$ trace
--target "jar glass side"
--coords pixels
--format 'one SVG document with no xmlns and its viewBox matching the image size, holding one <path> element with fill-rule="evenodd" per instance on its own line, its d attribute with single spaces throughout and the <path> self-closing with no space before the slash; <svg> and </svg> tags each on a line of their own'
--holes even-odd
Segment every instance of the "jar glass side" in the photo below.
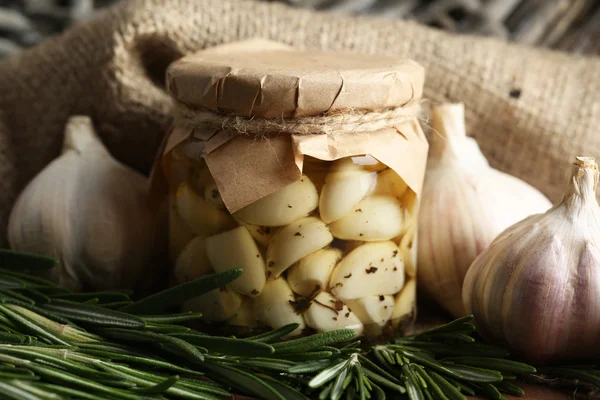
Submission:
<svg viewBox="0 0 600 400">
<path fill-rule="evenodd" d="M 194 149 L 195 142 L 185 142 L 172 151 L 170 163 L 170 212 L 169 231 L 173 282 L 179 283 L 231 268 L 244 268 L 244 274 L 231 284 L 187 302 L 183 308 L 203 313 L 205 321 L 218 324 L 237 334 L 252 333 L 293 323 L 300 325 L 294 334 L 350 328 L 370 339 L 386 338 L 404 333 L 414 323 L 416 290 L 416 222 L 418 205 L 415 194 L 395 172 L 369 155 L 343 158 L 332 162 L 305 157 L 302 178 L 232 214 L 228 212 L 206 165 Z"/>
</svg>

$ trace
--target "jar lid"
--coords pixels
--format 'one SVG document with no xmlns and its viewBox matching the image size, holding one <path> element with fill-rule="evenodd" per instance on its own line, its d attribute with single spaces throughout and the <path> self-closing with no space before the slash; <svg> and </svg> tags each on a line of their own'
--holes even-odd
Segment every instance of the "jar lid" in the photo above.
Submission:
<svg viewBox="0 0 600 400">
<path fill-rule="evenodd" d="M 373 111 L 399 107 L 421 98 L 424 80 L 424 68 L 414 61 L 390 56 L 295 50 L 279 43 L 262 40 L 252 40 L 244 42 L 215 47 L 177 60 L 167 69 L 167 87 L 173 99 L 191 108 L 205 109 L 225 114 L 231 113 L 239 116 L 265 118 L 315 116 L 331 111 L 351 109 Z"/>
</svg>

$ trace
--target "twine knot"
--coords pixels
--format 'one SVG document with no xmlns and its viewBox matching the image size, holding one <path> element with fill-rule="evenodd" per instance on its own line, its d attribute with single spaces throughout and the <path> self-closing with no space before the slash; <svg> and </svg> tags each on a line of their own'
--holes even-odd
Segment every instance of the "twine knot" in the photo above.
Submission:
<svg viewBox="0 0 600 400">
<path fill-rule="evenodd" d="M 412 120 L 419 116 L 421 105 L 419 101 L 414 101 L 400 107 L 377 111 L 364 111 L 351 109 L 347 110 L 338 110 L 333 113 L 316 116 L 289 118 L 274 118 L 242 117 L 231 114 L 225 115 L 206 110 L 191 109 L 184 105 L 178 104 L 176 112 L 176 116 L 178 123 L 206 131 L 222 130 L 234 135 L 240 135 L 260 137 L 285 133 L 305 135 L 310 134 L 340 134 L 358 132 L 371 132 L 390 127 L 394 127 Z"/>
</svg>

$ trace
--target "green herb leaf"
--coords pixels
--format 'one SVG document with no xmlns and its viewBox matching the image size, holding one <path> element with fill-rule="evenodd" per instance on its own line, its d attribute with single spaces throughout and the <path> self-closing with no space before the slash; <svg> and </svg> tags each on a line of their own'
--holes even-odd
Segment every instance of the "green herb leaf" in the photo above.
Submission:
<svg viewBox="0 0 600 400">
<path fill-rule="evenodd" d="M 179 381 L 179 376 L 175 375 L 175 376 L 170 377 L 159 383 L 153 386 L 148 387 L 144 388 L 136 389 L 134 390 L 139 393 L 152 394 L 160 394 L 165 392 Z"/>
<path fill-rule="evenodd" d="M 266 343 L 270 343 L 275 342 L 285 337 L 290 334 L 298 328 L 300 324 L 292 323 L 276 329 L 266 332 L 265 333 L 247 338 L 249 340 L 257 341 Z"/>
<path fill-rule="evenodd" d="M 144 328 L 145 322 L 141 319 L 128 314 L 94 305 L 82 303 L 77 304 L 58 299 L 53 299 L 51 303 L 43 305 L 42 308 L 61 316 L 77 322 L 88 324 L 111 327 Z"/>
<path fill-rule="evenodd" d="M 481 367 L 487 369 L 492 369 L 502 373 L 522 375 L 536 372 L 536 370 L 533 366 L 515 361 L 497 358 L 485 357 L 451 357 L 441 360 L 454 363 L 476 367 Z"/>
<path fill-rule="evenodd" d="M 232 269 L 224 272 L 217 273 L 173 287 L 147 297 L 124 307 L 119 311 L 136 314 L 159 314 L 170 307 L 180 305 L 188 300 L 202 295 L 210 291 L 226 285 L 230 283 L 242 275 L 243 269 Z"/>
<path fill-rule="evenodd" d="M 273 344 L 276 353 L 302 352 L 306 352 L 330 345 L 346 341 L 355 337 L 356 335 L 354 331 L 350 329 L 341 329 L 343 330 L 338 330 L 320 333 L 301 338 Z"/>
<path fill-rule="evenodd" d="M 258 397 L 259 398 L 267 400 L 286 400 L 286 398 L 265 381 L 261 379 L 256 375 L 230 366 L 204 363 L 203 368 L 212 373 L 218 379 L 231 386 Z"/>
<path fill-rule="evenodd" d="M 54 258 L 30 253 L 20 252 L 4 249 L 0 249 L 0 268 L 4 268 L 10 270 L 15 270 L 20 271 L 25 270 L 29 270 L 33 271 L 51 269 L 59 264 L 58 260 Z"/>
<path fill-rule="evenodd" d="M 201 346 L 217 353 L 233 355 L 241 357 L 247 357 L 266 356 L 274 353 L 274 348 L 269 344 L 253 341 L 233 338 L 221 337 L 214 337 L 202 335 L 184 333 L 171 334 L 170 336 L 182 339 L 194 345 Z"/>
</svg>

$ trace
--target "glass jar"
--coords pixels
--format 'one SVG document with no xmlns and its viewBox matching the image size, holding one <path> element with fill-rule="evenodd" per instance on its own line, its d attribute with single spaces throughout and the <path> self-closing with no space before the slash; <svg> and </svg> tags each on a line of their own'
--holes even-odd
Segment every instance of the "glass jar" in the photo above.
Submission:
<svg viewBox="0 0 600 400">
<path fill-rule="evenodd" d="M 165 151 L 170 206 L 169 227 L 170 252 L 175 284 L 234 268 L 243 268 L 243 275 L 231 284 L 185 302 L 184 309 L 202 312 L 204 322 L 241 336 L 292 323 L 300 325 L 293 335 L 348 328 L 373 340 L 401 334 L 412 325 L 416 314 L 416 223 L 418 211 L 418 193 L 423 177 L 427 144 L 415 118 L 379 132 L 341 133 L 334 144 L 322 145 L 325 136 L 284 133 L 264 138 L 233 137 L 231 131 L 217 140 L 223 129 L 190 124 L 190 120 L 175 122 L 177 132 Z M 214 67 L 204 71 L 198 58 L 188 60 L 184 58 L 169 69 L 169 86 L 176 100 L 182 101 L 177 66 L 180 62 L 189 71 L 191 61 L 199 64 L 194 77 L 214 73 Z M 229 64 L 237 53 L 234 47 L 221 61 Z M 273 76 L 274 58 L 270 60 L 268 75 Z M 365 61 L 353 55 L 359 65 Z M 415 164 L 406 167 L 402 160 Z M 254 151 L 256 158 L 247 156 Z"/>
</svg>

